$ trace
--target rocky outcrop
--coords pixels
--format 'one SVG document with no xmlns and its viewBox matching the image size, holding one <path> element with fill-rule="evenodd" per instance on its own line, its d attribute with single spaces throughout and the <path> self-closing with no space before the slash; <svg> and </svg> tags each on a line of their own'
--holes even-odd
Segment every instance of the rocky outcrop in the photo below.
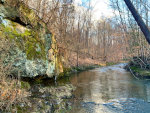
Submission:
<svg viewBox="0 0 150 113">
<path fill-rule="evenodd" d="M 5 58 L 4 63 L 5 65 L 12 64 L 13 68 L 11 73 L 15 75 L 19 75 L 25 77 L 34 77 L 40 75 L 47 75 L 48 77 L 52 77 L 55 75 L 62 75 L 59 73 L 63 73 L 63 69 L 59 58 L 58 53 L 56 41 L 53 34 L 49 31 L 45 23 L 41 21 L 39 17 L 37 16 L 33 10 L 28 8 L 24 3 L 19 1 L 20 0 L 0 0 L 0 38 L 5 38 L 11 42 L 12 43 L 14 43 L 14 45 L 9 52 L 9 56 Z"/>
<path fill-rule="evenodd" d="M 43 87 L 40 85 L 34 85 L 31 89 L 32 94 L 31 95 L 32 98 L 29 98 L 28 104 L 27 105 L 23 105 L 22 108 L 22 109 L 25 108 L 24 111 L 25 109 L 24 113 L 29 113 L 27 112 L 34 113 L 67 113 L 67 109 L 68 111 L 71 107 L 71 102 L 68 100 L 73 97 L 72 93 L 75 89 L 75 87 L 70 84 L 67 84 L 63 86 L 52 87 L 54 86 L 48 87 Z"/>
</svg>

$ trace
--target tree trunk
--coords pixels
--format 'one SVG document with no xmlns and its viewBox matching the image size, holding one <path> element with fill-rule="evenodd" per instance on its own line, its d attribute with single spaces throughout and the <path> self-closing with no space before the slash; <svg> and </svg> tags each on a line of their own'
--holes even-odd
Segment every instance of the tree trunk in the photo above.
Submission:
<svg viewBox="0 0 150 113">
<path fill-rule="evenodd" d="M 142 18 L 137 11 L 133 5 L 130 0 L 124 0 L 124 1 L 126 4 L 128 8 L 131 12 L 138 25 L 143 33 L 145 37 L 149 44 L 150 44 L 150 32 L 148 28 L 142 19 Z"/>
</svg>

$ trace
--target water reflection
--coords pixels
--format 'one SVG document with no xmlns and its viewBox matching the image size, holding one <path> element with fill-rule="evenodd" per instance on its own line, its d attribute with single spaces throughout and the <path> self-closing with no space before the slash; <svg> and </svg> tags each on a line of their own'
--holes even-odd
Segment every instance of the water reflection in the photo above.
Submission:
<svg viewBox="0 0 150 113">
<path fill-rule="evenodd" d="M 108 102 L 113 99 L 128 98 L 137 98 L 145 100 L 149 102 L 150 102 L 150 83 L 146 81 L 139 81 L 134 78 L 127 72 L 123 69 L 122 68 L 121 69 L 122 65 L 118 65 L 116 66 L 112 66 L 103 68 L 99 68 L 94 70 L 83 72 L 76 75 L 71 78 L 71 83 L 77 87 L 76 92 L 75 90 L 74 95 L 78 98 L 84 99 L 82 100 L 85 102 L 92 102 L 99 103 L 103 104 Z"/>
<path fill-rule="evenodd" d="M 146 97 L 148 103 L 149 101 L 150 103 L 150 83 L 146 83 L 145 86 L 145 91 L 147 95 L 146 94 L 147 99 Z"/>
</svg>

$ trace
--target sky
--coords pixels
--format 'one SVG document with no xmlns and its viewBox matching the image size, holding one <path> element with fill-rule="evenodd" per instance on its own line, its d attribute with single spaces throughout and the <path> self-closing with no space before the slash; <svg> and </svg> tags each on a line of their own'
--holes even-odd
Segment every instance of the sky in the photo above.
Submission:
<svg viewBox="0 0 150 113">
<path fill-rule="evenodd" d="M 103 16 L 104 17 L 112 17 L 113 15 L 113 11 L 109 6 L 109 0 L 91 0 L 93 8 L 94 8 L 93 11 L 93 16 L 95 20 L 99 19 Z M 88 0 L 75 0 L 76 5 L 77 4 L 81 4 L 83 2 L 90 1 Z"/>
</svg>

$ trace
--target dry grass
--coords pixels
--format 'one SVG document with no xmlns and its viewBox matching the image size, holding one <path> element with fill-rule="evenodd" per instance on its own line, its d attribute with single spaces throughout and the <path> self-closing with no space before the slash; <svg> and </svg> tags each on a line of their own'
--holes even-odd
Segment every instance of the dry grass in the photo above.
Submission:
<svg viewBox="0 0 150 113">
<path fill-rule="evenodd" d="M 7 40 L 2 38 L 0 38 L 0 110 L 3 111 L 11 111 L 11 110 L 16 108 L 20 103 L 24 103 L 26 102 L 26 98 L 28 94 L 28 92 L 24 89 L 21 88 L 21 84 L 18 78 L 13 79 L 15 78 L 8 76 L 9 74 L 10 76 L 10 70 L 12 70 L 12 68 L 11 64 L 4 65 L 6 64 L 4 63 L 6 58 L 10 57 L 10 52 L 13 47 L 14 47 L 13 43 L 11 43 Z"/>
</svg>

